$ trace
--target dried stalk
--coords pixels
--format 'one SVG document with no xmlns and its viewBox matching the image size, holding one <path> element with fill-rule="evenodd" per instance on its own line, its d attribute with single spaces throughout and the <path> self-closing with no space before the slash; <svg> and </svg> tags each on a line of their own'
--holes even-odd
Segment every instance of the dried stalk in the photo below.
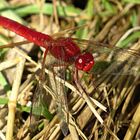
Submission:
<svg viewBox="0 0 140 140">
<path fill-rule="evenodd" d="M 137 129 L 138 129 L 138 128 L 140 124 L 140 103 L 139 103 L 136 111 L 135 112 L 135 113 L 131 121 L 131 123 L 128 129 L 124 138 L 124 140 L 133 140 L 135 134 Z"/>
<path fill-rule="evenodd" d="M 19 63 L 17 65 L 16 74 L 14 82 L 12 87 L 12 91 L 10 97 L 9 96 L 8 110 L 9 108 L 8 116 L 7 129 L 6 136 L 6 140 L 12 140 L 14 127 L 15 114 L 16 110 L 16 106 L 18 94 L 19 89 L 22 77 L 22 75 L 24 67 L 25 59 L 21 57 L 20 59 L 21 59 Z"/>
<path fill-rule="evenodd" d="M 13 60 L 11 60 L 5 61 L 1 63 L 0 64 L 0 71 L 4 70 L 13 66 L 17 64 L 18 62 L 19 64 L 19 59 L 17 58 Z"/>
</svg>

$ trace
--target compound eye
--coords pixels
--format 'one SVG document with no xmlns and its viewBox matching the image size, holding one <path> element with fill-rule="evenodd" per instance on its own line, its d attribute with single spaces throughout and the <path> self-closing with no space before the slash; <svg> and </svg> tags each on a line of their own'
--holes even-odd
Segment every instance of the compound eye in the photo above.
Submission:
<svg viewBox="0 0 140 140">
<path fill-rule="evenodd" d="M 79 55 L 76 60 L 75 65 L 78 70 L 82 70 L 86 72 L 90 71 L 94 64 L 94 59 L 92 55 L 93 54 L 88 53 L 84 53 L 84 54 Z"/>
</svg>

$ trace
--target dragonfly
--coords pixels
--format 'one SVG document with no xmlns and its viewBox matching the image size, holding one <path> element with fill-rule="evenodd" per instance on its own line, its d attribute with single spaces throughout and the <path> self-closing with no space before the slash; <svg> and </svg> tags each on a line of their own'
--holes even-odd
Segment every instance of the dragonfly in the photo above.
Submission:
<svg viewBox="0 0 140 140">
<path fill-rule="evenodd" d="M 45 59 L 48 53 L 48 52 L 57 59 L 65 62 L 69 64 L 74 64 L 75 66 L 75 76 L 74 76 L 77 87 L 81 88 L 80 89 L 80 90 L 84 90 L 78 81 L 78 71 L 80 70 L 86 72 L 88 72 L 94 67 L 95 61 L 93 56 L 92 53 L 88 52 L 81 52 L 80 48 L 77 43 L 76 43 L 76 39 L 69 37 L 63 37 L 53 38 L 52 36 L 36 31 L 21 24 L 8 18 L 1 16 L 0 17 L 0 26 L 1 26 L 23 37 L 28 40 L 28 41 L 33 43 L 46 49 L 45 50 L 45 51 L 42 64 L 42 68 L 45 67 Z M 102 124 L 103 124 L 103 120 L 92 106 L 90 100 L 87 96 L 87 94 L 82 94 L 90 108 L 101 123 Z M 128 51 L 133 54 L 138 54 L 133 50 Z M 92 41 L 87 42 L 91 44 L 96 44 L 96 43 Z M 86 42 L 86 40 L 81 40 L 82 44 Z M 103 107 L 105 111 L 105 109 L 99 102 L 98 104 Z M 104 45 L 101 43 L 97 44 L 100 45 Z M 80 40 L 77 40 L 79 43 L 80 41 Z"/>
<path fill-rule="evenodd" d="M 29 41 L 35 43 L 35 44 L 44 48 L 45 48 L 44 61 L 45 60 L 48 51 L 56 58 L 72 64 L 73 63 L 75 62 L 75 65 L 78 70 L 82 70 L 86 72 L 90 70 L 94 64 L 94 60 L 92 54 L 90 53 L 86 53 L 82 54 L 79 47 L 78 46 L 71 38 L 59 38 L 54 40 L 51 36 L 38 32 L 20 24 L 12 20 L 5 17 L 0 16 L 0 25 L 7 29 L 12 31 L 21 36 L 25 38 Z M 43 60 L 43 64 L 44 62 Z"/>
<path fill-rule="evenodd" d="M 25 26 L 17 22 L 5 17 L 1 16 L 0 17 L 0 25 L 9 30 L 12 31 L 28 40 L 29 41 L 35 43 L 35 44 L 44 48 L 45 48 L 44 59 L 43 57 L 42 67 L 44 67 L 45 63 L 45 59 L 47 55 L 48 51 L 56 58 L 59 60 L 72 64 L 75 63 L 75 67 L 79 70 L 83 70 L 83 71 L 87 72 L 93 67 L 94 63 L 94 59 L 91 53 L 87 52 L 88 53 L 81 53 L 80 49 L 76 43 L 70 38 L 63 38 L 65 37 L 54 39 L 50 36 L 36 31 Z M 43 75 L 42 75 L 40 79 L 41 81 Z M 62 132 L 64 132 L 65 130 Z M 65 126 L 65 123 L 64 124 Z M 63 126 L 62 127 L 63 129 Z"/>
</svg>

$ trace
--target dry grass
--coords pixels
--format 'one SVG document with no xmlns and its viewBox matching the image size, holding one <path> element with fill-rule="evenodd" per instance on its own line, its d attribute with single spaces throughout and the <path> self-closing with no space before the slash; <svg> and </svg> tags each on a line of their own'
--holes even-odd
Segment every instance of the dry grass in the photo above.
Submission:
<svg viewBox="0 0 140 140">
<path fill-rule="evenodd" d="M 6 16 L 6 12 L 9 16 L 9 7 L 14 7 L 15 9 L 11 9 L 10 14 L 15 19 L 29 25 L 39 31 L 42 31 L 48 34 L 54 34 L 54 37 L 71 35 L 74 38 L 79 38 L 78 42 L 82 50 L 91 51 L 95 57 L 95 67 L 88 73 L 78 72 L 78 82 L 72 65 L 65 70 L 63 66 L 56 70 L 52 70 L 52 63 L 56 62 L 52 56 L 48 55 L 46 60 L 45 77 L 42 82 L 39 77 L 40 76 L 42 55 L 41 50 L 33 44 L 23 42 L 24 45 L 11 43 L 15 47 L 8 49 L 1 49 L 1 59 L 0 68 L 1 72 L 0 81 L 0 139 L 5 139 L 9 140 L 13 139 L 36 140 L 57 140 L 61 139 L 70 140 L 72 139 L 77 140 L 81 139 L 88 140 L 97 140 L 101 139 L 108 140 L 120 139 L 129 140 L 140 138 L 140 99 L 139 93 L 140 71 L 140 62 L 139 19 L 140 15 L 139 10 L 139 5 L 136 3 L 128 3 L 116 1 L 105 1 L 103 2 L 95 1 L 94 4 L 89 0 L 85 11 L 77 8 L 70 8 L 70 4 L 62 2 L 58 4 L 56 0 L 49 4 L 43 1 L 30 1 L 34 3 L 32 4 L 28 1 L 21 2 L 17 0 L 10 0 L 6 10 L 1 9 L 1 14 Z M 24 41 L 20 37 L 0 27 L 0 41 L 1 45 L 9 44 L 9 39 L 13 42 L 17 42 Z M 33 105 L 32 112 L 32 119 L 29 112 L 31 108 L 30 102 L 37 100 Z M 108 48 L 102 46 L 102 43 L 111 44 Z M 79 23 L 88 25 L 78 29 Z M 54 10 L 54 12 L 49 9 L 51 3 Z M 92 40 L 101 42 L 96 45 Z M 123 48 L 114 48 L 115 44 Z M 91 40 L 87 43 L 85 40 L 79 41 L 81 39 Z M 35 89 L 39 86 L 40 90 Z M 64 69 L 66 73 L 64 77 Z M 68 29 L 67 32 L 63 29 Z M 38 97 L 35 99 L 31 97 Z M 67 127 L 69 131 L 67 133 Z"/>
</svg>

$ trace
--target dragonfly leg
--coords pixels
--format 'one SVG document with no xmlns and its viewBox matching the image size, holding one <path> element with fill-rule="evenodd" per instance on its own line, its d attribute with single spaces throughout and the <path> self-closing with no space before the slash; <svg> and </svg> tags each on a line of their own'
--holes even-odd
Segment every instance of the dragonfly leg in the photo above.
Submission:
<svg viewBox="0 0 140 140">
<path fill-rule="evenodd" d="M 47 54 L 49 50 L 50 49 L 46 49 L 44 53 L 42 64 L 42 67 L 45 67 L 45 61 Z"/>
<path fill-rule="evenodd" d="M 78 69 L 76 68 L 75 67 L 74 72 L 73 78 L 76 85 L 77 90 L 80 91 L 82 97 L 82 92 L 85 92 L 86 93 L 85 89 L 84 89 L 78 79 Z"/>
<path fill-rule="evenodd" d="M 47 48 L 44 53 L 42 64 L 42 66 L 40 76 L 40 80 L 43 81 L 44 81 L 44 77 L 45 73 L 44 68 L 45 70 L 45 62 L 47 54 L 49 50 L 48 48 Z"/>
</svg>

